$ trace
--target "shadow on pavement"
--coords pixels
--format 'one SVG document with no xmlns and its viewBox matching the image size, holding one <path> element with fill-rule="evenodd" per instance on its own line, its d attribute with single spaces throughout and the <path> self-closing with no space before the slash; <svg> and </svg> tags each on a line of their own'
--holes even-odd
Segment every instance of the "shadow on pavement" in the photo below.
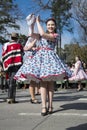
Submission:
<svg viewBox="0 0 87 130">
<path fill-rule="evenodd" d="M 62 108 L 54 111 L 52 112 L 55 113 L 63 111 L 72 109 L 77 110 L 87 110 L 87 103 L 70 103 L 72 104 L 67 104 L 59 106 Z M 87 129 L 86 128 L 86 130 L 87 130 Z"/>
<path fill-rule="evenodd" d="M 57 96 L 53 97 L 53 101 L 71 101 L 78 100 L 80 98 L 87 98 L 87 96 L 80 95 L 76 95 L 72 96 L 74 95 L 70 96 L 65 96 L 61 95 L 63 96 Z"/>
<path fill-rule="evenodd" d="M 68 128 L 65 130 L 87 130 L 87 123 L 83 124 L 81 124 L 77 126 Z"/>
<path fill-rule="evenodd" d="M 87 110 L 87 103 L 73 103 L 69 104 L 67 104 L 60 106 L 65 110 L 73 109 L 80 110 Z"/>
</svg>

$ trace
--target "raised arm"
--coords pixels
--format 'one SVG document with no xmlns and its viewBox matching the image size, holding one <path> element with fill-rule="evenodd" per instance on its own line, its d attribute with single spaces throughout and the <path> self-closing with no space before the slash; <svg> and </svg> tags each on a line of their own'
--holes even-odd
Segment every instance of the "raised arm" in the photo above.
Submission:
<svg viewBox="0 0 87 130">
<path fill-rule="evenodd" d="M 29 38 L 26 44 L 23 49 L 25 50 L 23 51 L 27 51 L 32 49 L 35 45 L 37 40 L 36 39 L 32 41 L 30 41 Z"/>
<path fill-rule="evenodd" d="M 33 23 L 29 26 L 29 31 L 30 29 L 29 33 L 30 31 L 29 36 L 32 37 L 34 39 L 35 39 L 39 40 L 40 38 L 40 34 L 39 33 L 35 33 L 34 30 L 34 25 L 35 27 L 36 18 Z"/>
<path fill-rule="evenodd" d="M 40 23 L 40 16 L 37 16 L 36 21 L 38 29 L 40 36 L 48 40 L 54 41 L 55 40 L 55 36 L 54 33 L 46 33 Z"/>
</svg>

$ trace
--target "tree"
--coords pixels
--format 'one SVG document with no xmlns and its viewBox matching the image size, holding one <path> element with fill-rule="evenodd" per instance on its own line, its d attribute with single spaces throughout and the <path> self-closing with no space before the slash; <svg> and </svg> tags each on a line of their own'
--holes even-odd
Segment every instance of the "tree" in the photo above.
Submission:
<svg viewBox="0 0 87 130">
<path fill-rule="evenodd" d="M 58 49 L 59 47 L 58 53 L 59 51 L 59 55 L 61 55 L 61 34 L 62 34 L 64 29 L 65 29 L 71 32 L 72 30 L 72 28 L 70 22 L 71 15 L 72 15 L 69 11 L 71 8 L 72 2 L 71 4 L 70 0 L 60 0 L 62 1 L 58 0 L 53 0 L 52 5 L 52 10 L 51 8 L 52 15 L 56 20 L 57 25 L 57 29 L 59 33 L 60 37 L 60 43 Z"/>
<path fill-rule="evenodd" d="M 87 62 L 87 45 L 83 46 L 80 46 L 79 43 L 74 43 L 76 44 L 68 44 L 64 46 L 64 50 L 66 57 L 66 61 L 69 62 L 74 62 L 75 60 L 75 56 L 79 56 L 83 62 L 84 61 L 86 64 Z"/>
<path fill-rule="evenodd" d="M 44 10 L 48 11 L 47 10 L 51 11 L 51 16 L 55 18 L 56 19 L 57 27 L 57 31 L 59 32 L 60 36 L 59 42 L 60 41 L 57 47 L 57 53 L 58 51 L 60 56 L 61 54 L 61 34 L 62 34 L 64 29 L 66 29 L 71 32 L 72 31 L 72 27 L 70 25 L 70 21 L 69 21 L 71 17 L 71 13 L 69 11 L 71 8 L 72 2 L 71 4 L 70 0 L 47 0 L 45 3 L 43 0 L 42 0 L 35 1 L 38 3 L 39 9 L 36 11 L 38 12 L 43 10 L 46 11 Z"/>
<path fill-rule="evenodd" d="M 80 41 L 81 41 L 87 44 L 87 0 L 74 0 L 72 5 L 73 13 L 72 19 L 73 17 L 75 21 L 76 20 L 79 24 L 80 26 L 78 29 L 78 33 L 80 30 L 79 36 L 80 34 Z"/>
<path fill-rule="evenodd" d="M 8 30 L 9 26 L 11 28 L 19 29 L 19 25 L 16 24 L 16 21 L 19 20 L 17 19 L 21 17 L 18 12 L 19 12 L 18 7 L 15 3 L 14 5 L 14 0 L 0 0 L 0 43 L 1 43 L 5 42 L 6 36 L 7 35 L 9 34 Z"/>
</svg>

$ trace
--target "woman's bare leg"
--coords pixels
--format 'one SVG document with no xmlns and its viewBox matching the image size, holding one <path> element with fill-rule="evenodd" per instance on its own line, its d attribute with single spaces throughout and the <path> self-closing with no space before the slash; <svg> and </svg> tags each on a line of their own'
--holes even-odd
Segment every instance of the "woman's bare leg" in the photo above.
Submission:
<svg viewBox="0 0 87 130">
<path fill-rule="evenodd" d="M 47 105 L 46 107 L 47 94 L 47 82 L 42 82 L 40 83 L 41 87 L 40 86 L 41 95 L 42 107 L 42 113 L 46 112 L 46 109 Z"/>
<path fill-rule="evenodd" d="M 81 83 L 81 81 L 79 81 L 78 84 L 78 89 L 77 90 L 79 91 L 83 89 Z"/>
<path fill-rule="evenodd" d="M 35 85 L 36 85 L 34 81 L 31 81 L 29 86 L 29 90 L 31 97 L 32 100 L 36 99 L 35 98 Z"/>
<path fill-rule="evenodd" d="M 47 85 L 48 89 L 48 107 L 49 111 L 52 111 L 53 105 L 53 101 L 52 103 L 53 98 L 54 88 L 54 82 L 52 81 L 50 82 L 48 82 L 48 87 Z"/>
</svg>

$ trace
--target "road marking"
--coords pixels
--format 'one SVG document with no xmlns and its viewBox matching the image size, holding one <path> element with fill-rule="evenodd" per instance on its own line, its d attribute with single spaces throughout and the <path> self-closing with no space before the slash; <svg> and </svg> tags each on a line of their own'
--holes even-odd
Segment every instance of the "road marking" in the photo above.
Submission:
<svg viewBox="0 0 87 130">
<path fill-rule="evenodd" d="M 29 101 L 29 98 L 16 98 L 18 102 L 19 101 L 25 101 L 25 100 Z M 0 99 L 0 102 L 4 102 L 5 100 L 4 99 Z"/>
<path fill-rule="evenodd" d="M 29 102 L 29 98 L 17 98 L 17 101 L 23 101 L 28 100 Z"/>
<path fill-rule="evenodd" d="M 82 114 L 78 113 L 55 113 L 51 115 L 54 116 L 74 116 L 87 117 L 87 114 L 86 113 Z M 42 114 L 38 113 L 20 113 L 17 115 L 24 116 L 40 116 Z"/>
<path fill-rule="evenodd" d="M 77 99 L 81 101 L 82 100 L 87 100 L 87 98 L 79 98 L 81 99 Z"/>
<path fill-rule="evenodd" d="M 3 102 L 4 100 L 5 99 L 0 99 L 0 102 Z"/>
<path fill-rule="evenodd" d="M 32 115 L 37 116 L 42 115 L 39 113 L 20 113 L 17 115 L 26 116 L 34 116 Z"/>
</svg>

